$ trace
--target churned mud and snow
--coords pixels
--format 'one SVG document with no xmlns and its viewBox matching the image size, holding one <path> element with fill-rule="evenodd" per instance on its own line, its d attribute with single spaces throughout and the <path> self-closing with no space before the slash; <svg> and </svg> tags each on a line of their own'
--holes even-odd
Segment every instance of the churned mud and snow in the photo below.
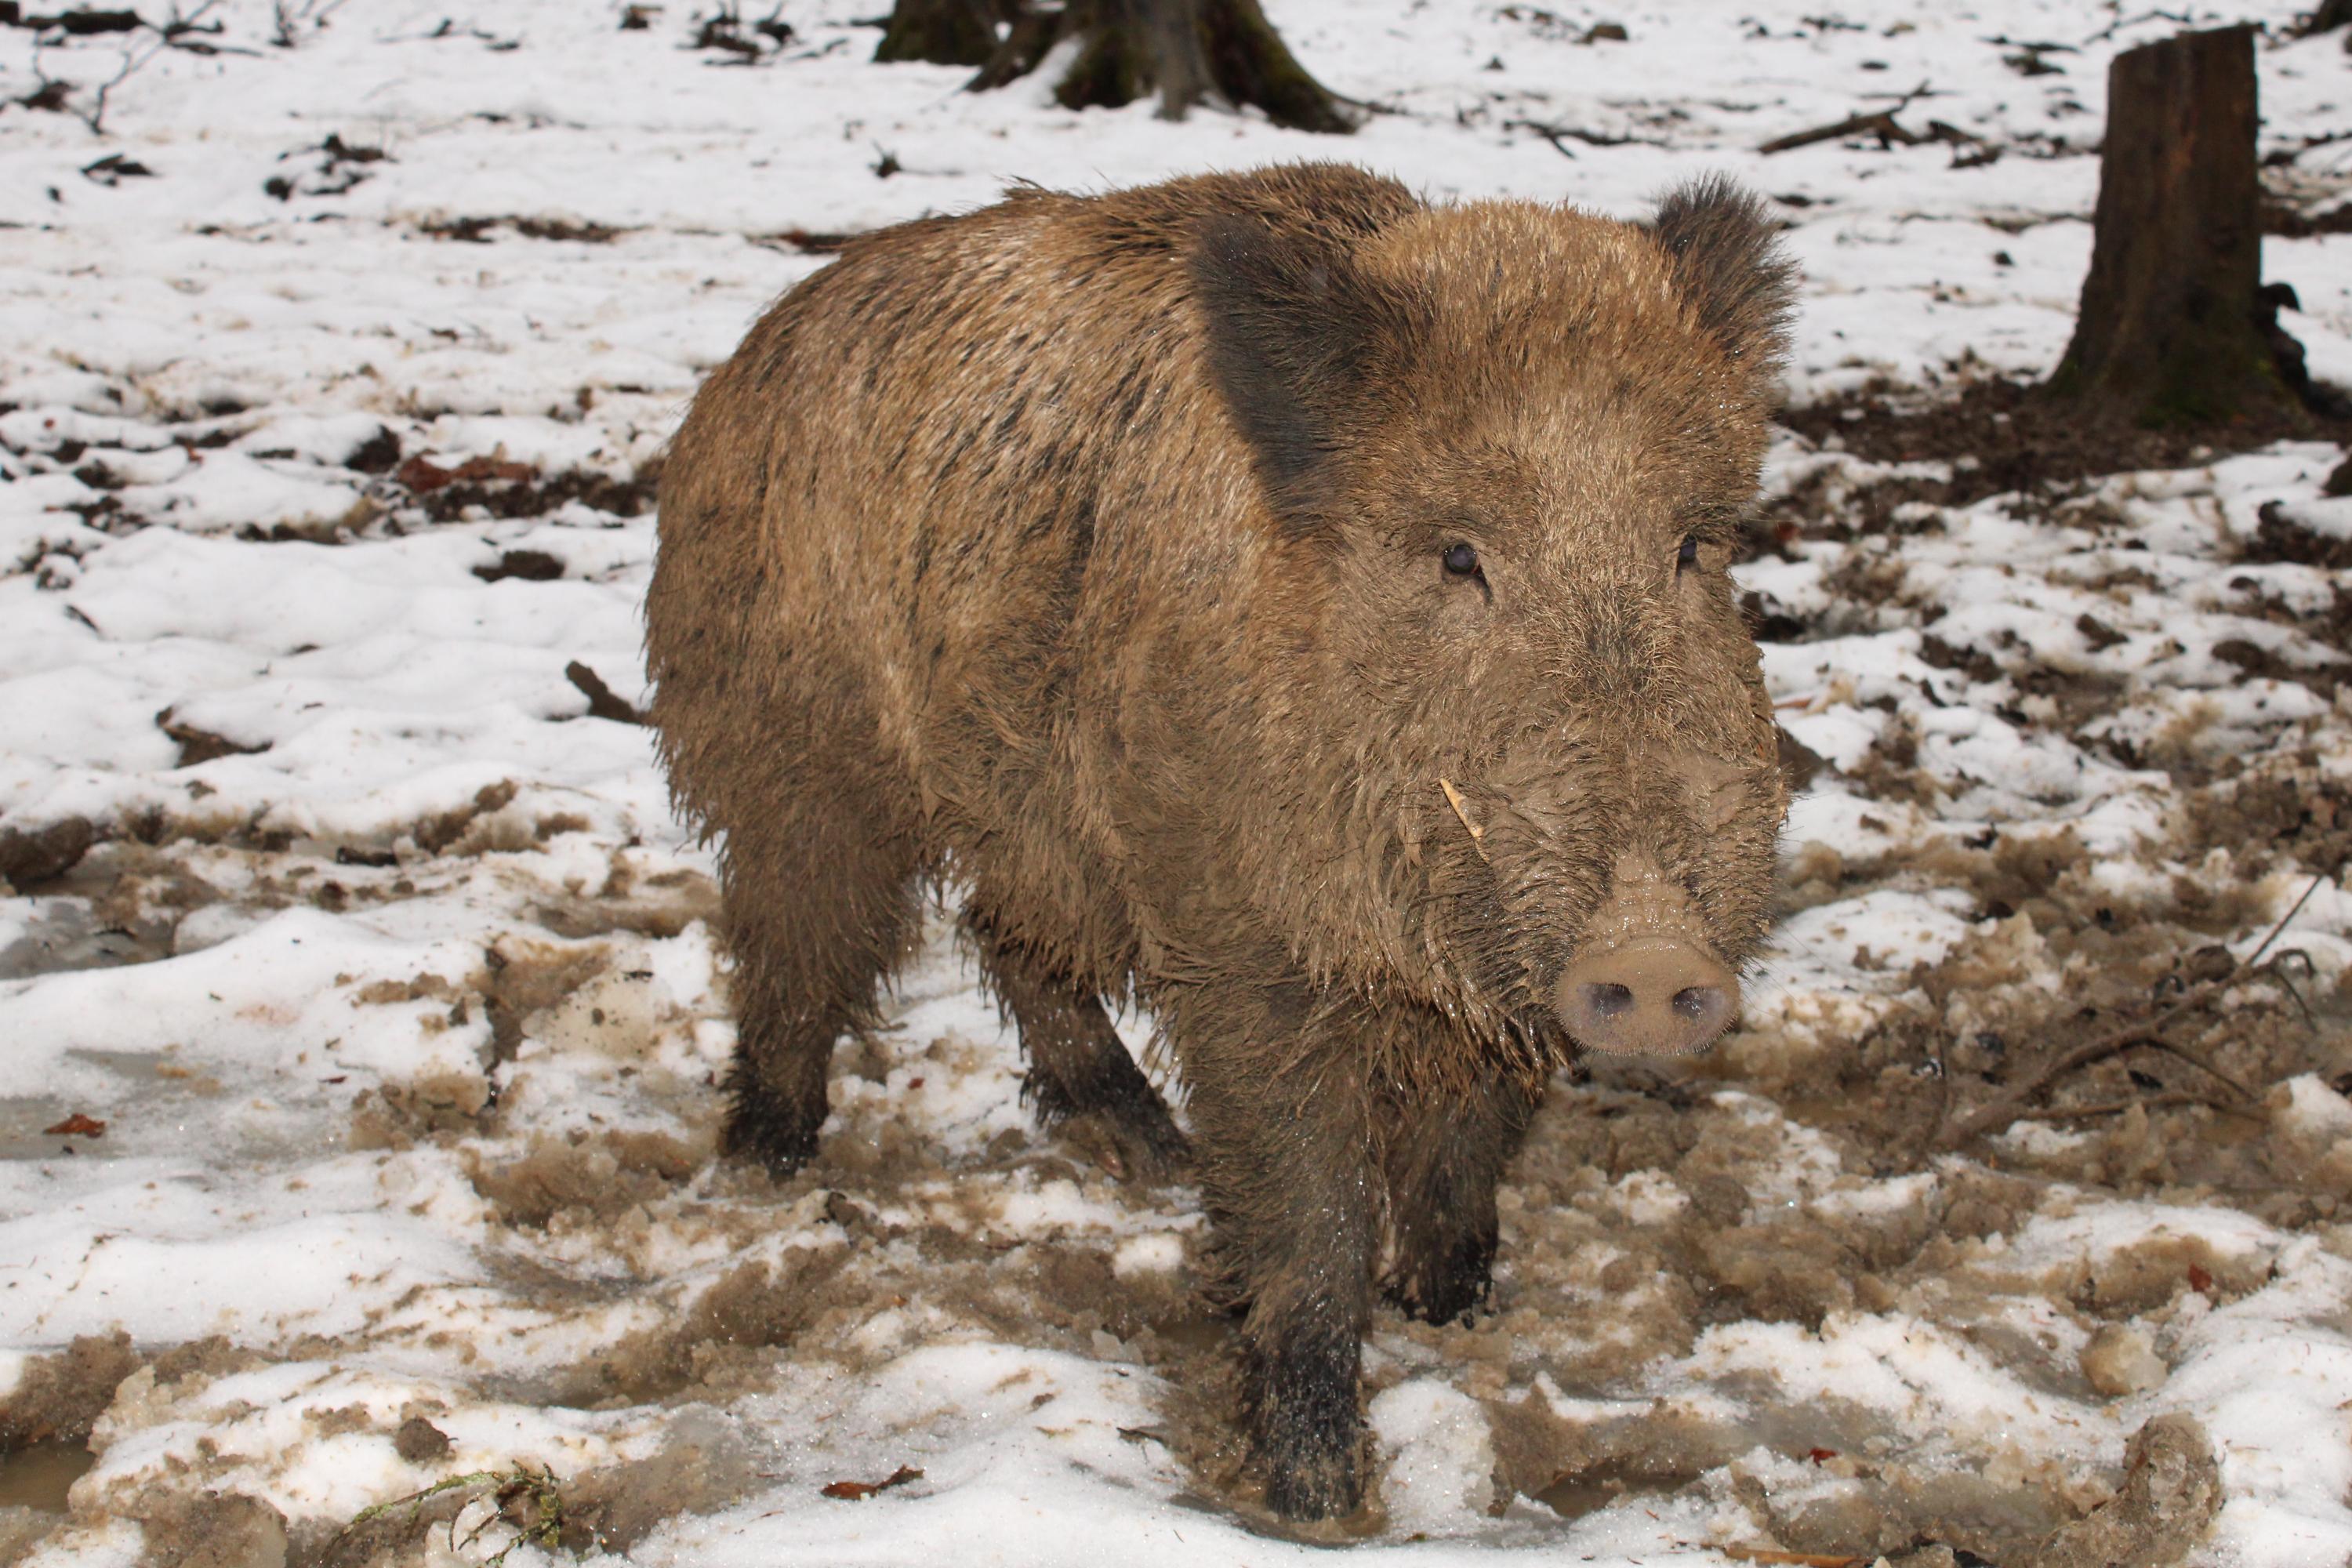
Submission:
<svg viewBox="0 0 2352 1568">
<path fill-rule="evenodd" d="M 1206 1303 L 1196 1194 L 1118 1184 L 1083 1141 L 1039 1136 L 1016 1103 L 1017 1049 L 940 922 L 875 1036 L 843 1042 L 821 1161 L 786 1184 L 713 1159 L 716 1079 L 733 1041 L 709 858 L 673 820 L 635 704 L 657 456 L 698 378 L 840 233 L 984 202 L 1015 178 L 1083 189 L 1290 157 L 1350 156 L 1442 195 L 1565 198 L 1629 216 L 1675 179 L 1725 169 L 1774 196 L 1807 275 L 1791 396 L 1744 583 L 1803 791 L 1786 833 L 1784 923 L 1739 1033 L 1703 1063 L 1563 1078 L 1507 1185 L 1494 1310 L 1468 1328 L 1379 1319 L 1367 1352 L 1378 1507 L 1318 1540 L 1385 1562 L 2335 1564 L 2352 1553 L 2352 510 L 2337 426 L 2196 447 L 2068 447 L 2000 384 L 2055 364 L 2086 263 L 2107 58 L 2212 12 L 2034 0 L 1615 5 L 1269 0 L 1310 67 L 1380 112 L 1348 143 L 1226 116 L 1060 111 L 1030 87 L 972 97 L 955 70 L 868 64 L 883 0 L 787 0 L 777 19 L 598 0 L 354 0 L 337 6 L 226 0 L 166 50 L 151 32 L 53 37 L 0 18 L 0 1551 L 36 1564 L 546 1562 L 600 1553 L 644 1564 L 1280 1563 L 1318 1550 L 1270 1528 L 1234 1441 L 1226 1324 Z M 2256 5 L 2276 278 L 2316 374 L 2352 384 L 2352 58 Z M 1854 137 L 1766 157 L 1762 142 L 1896 102 L 1916 146 Z M 2118 1048 L 2021 1096 L 2055 1053 L 2106 1038 Z"/>
</svg>

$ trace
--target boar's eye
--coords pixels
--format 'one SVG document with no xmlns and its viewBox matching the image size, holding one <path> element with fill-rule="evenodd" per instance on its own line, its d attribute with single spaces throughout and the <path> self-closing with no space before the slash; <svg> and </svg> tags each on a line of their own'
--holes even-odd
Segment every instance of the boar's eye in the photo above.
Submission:
<svg viewBox="0 0 2352 1568">
<path fill-rule="evenodd" d="M 1467 579 L 1480 575 L 1481 570 L 1478 553 L 1473 546 L 1465 542 L 1456 542 L 1444 552 L 1443 561 L 1446 572 L 1452 576 Z"/>
<path fill-rule="evenodd" d="M 1697 564 L 1698 545 L 1696 535 L 1685 534 L 1680 543 L 1676 563 L 1677 574 Z"/>
</svg>

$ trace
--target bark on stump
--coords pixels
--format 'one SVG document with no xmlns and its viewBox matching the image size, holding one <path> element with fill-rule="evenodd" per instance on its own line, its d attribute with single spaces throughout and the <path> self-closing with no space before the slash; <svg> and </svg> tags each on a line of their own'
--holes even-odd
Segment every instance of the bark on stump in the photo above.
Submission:
<svg viewBox="0 0 2352 1568">
<path fill-rule="evenodd" d="M 2352 0 L 2322 0 L 2297 30 L 2298 36 L 2312 36 L 2352 24 Z M 2352 38 L 2347 38 L 2347 49 L 2352 49 Z"/>
<path fill-rule="evenodd" d="M 1163 117 L 1180 120 L 1193 104 L 1213 98 L 1235 107 L 1255 105 L 1278 125 L 1341 134 L 1356 128 L 1341 101 L 1300 65 L 1255 0 L 1072 0 L 1056 9 L 1041 9 L 1030 0 L 897 0 L 877 58 L 982 65 L 970 86 L 976 90 L 1002 87 L 1036 69 L 1057 43 L 1074 39 L 1077 51 L 1054 95 L 1065 108 L 1120 107 L 1156 90 Z M 1001 43 L 995 37 L 999 21 L 1011 24 Z"/>
<path fill-rule="evenodd" d="M 998 47 L 997 24 L 1016 21 L 1015 6 L 994 0 L 896 0 L 884 36 L 873 58 L 877 62 L 914 61 L 978 67 L 988 63 Z"/>
<path fill-rule="evenodd" d="M 2118 416 L 2146 426 L 2209 424 L 2294 406 L 2276 364 L 2270 334 L 2276 310 L 2261 298 L 2256 86 L 2251 26 L 2185 34 L 2119 54 L 2110 65 L 2108 115 L 2095 222 L 2095 247 L 2072 343 L 2049 389 L 2100 416 Z"/>
</svg>

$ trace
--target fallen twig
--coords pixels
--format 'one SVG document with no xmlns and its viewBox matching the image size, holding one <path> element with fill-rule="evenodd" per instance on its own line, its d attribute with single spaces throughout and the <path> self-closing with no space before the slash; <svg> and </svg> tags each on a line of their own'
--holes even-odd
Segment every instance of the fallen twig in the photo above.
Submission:
<svg viewBox="0 0 2352 1568">
<path fill-rule="evenodd" d="M 2047 1092 L 2064 1075 L 2138 1044 L 2165 1048 L 2229 1083 L 2242 1096 L 2251 1097 L 2243 1087 L 2161 1038 L 2164 1026 L 2214 998 L 2250 975 L 2283 931 L 2325 882 L 2333 881 L 2333 871 L 2315 876 L 2310 885 L 2252 952 L 2223 975 L 2191 987 L 2177 1001 L 2154 1016 L 2120 1026 L 2055 1057 L 2025 1081 L 2007 1090 L 1956 1123 L 1948 1125 L 1937 1137 L 1938 1146 L 1948 1150 L 2020 1120 L 2028 1105 Z"/>
<path fill-rule="evenodd" d="M 1772 1548 L 1740 1545 L 1728 1545 L 1718 1548 L 1722 1554 L 1733 1560 L 1758 1563 L 1795 1565 L 1795 1568 L 1856 1568 L 1873 1560 L 1869 1557 L 1847 1554 L 1802 1552 Z"/>
<path fill-rule="evenodd" d="M 1663 141 L 1584 130 L 1577 127 L 1550 124 L 1532 120 L 1519 119 L 1506 121 L 1503 128 L 1530 131 L 1545 140 L 1564 155 L 1572 159 L 1577 155 L 1565 142 L 1572 140 L 1591 146 L 1607 148 L 1633 144 L 1664 146 Z"/>
<path fill-rule="evenodd" d="M 1895 144 L 1915 145 L 1929 138 L 1901 126 L 1894 118 L 1895 110 L 1889 110 L 1854 115 L 1835 123 L 1788 134 L 1766 142 L 1757 150 L 1762 154 L 1772 154 L 1821 142 L 1861 135 L 1876 135 L 1883 148 Z"/>
<path fill-rule="evenodd" d="M 2219 1103 L 2206 1097 L 2183 1090 L 2086 1105 L 2030 1108 L 2019 1111 L 2013 1118 L 2013 1121 L 2055 1122 L 2125 1114 L 2134 1109 L 2163 1109 L 2192 1105 L 2200 1106 L 2221 1114 L 2258 1121 L 2262 1119 L 2251 1110 Z"/>
<path fill-rule="evenodd" d="M 2141 1043 L 2171 1056 L 2226 1086 L 2242 1099 L 2252 1100 L 2254 1096 L 2246 1086 L 2209 1061 L 2198 1053 L 2186 1047 L 2160 1037 L 2152 1036 Z"/>
</svg>

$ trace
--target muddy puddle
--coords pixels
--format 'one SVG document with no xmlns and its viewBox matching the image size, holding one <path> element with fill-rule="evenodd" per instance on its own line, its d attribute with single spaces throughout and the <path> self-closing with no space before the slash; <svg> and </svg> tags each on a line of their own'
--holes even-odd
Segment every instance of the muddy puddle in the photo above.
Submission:
<svg viewBox="0 0 2352 1568">
<path fill-rule="evenodd" d="M 85 1446 L 52 1440 L 32 1443 L 0 1456 L 0 1510 L 14 1508 L 60 1515 L 67 1511 L 70 1487 L 95 1465 L 95 1457 Z"/>
<path fill-rule="evenodd" d="M 1591 1466 L 1559 1479 L 1532 1494 L 1533 1498 L 1565 1519 L 1573 1520 L 1607 1509 L 1631 1498 L 1664 1499 L 1697 1481 L 1700 1472 L 1663 1472 L 1626 1460 L 1611 1460 Z"/>
</svg>

